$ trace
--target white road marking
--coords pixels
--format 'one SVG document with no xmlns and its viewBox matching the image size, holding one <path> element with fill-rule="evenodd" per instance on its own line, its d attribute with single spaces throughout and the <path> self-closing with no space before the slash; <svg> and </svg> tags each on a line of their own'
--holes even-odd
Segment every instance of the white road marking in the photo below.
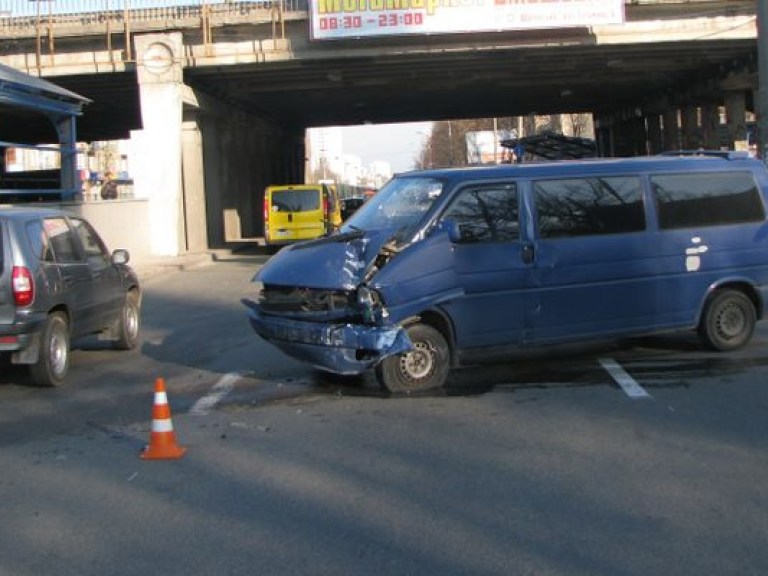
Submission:
<svg viewBox="0 0 768 576">
<path fill-rule="evenodd" d="M 241 374 L 237 373 L 228 373 L 223 376 L 212 388 L 210 392 L 205 396 L 199 399 L 190 409 L 189 413 L 195 415 L 205 415 L 225 396 L 233 389 L 236 382 L 241 378 Z"/>
<path fill-rule="evenodd" d="M 608 358 L 600 358 L 600 363 L 603 367 L 619 385 L 629 397 L 634 399 L 647 398 L 651 398 L 651 395 L 646 392 L 615 360 Z"/>
</svg>

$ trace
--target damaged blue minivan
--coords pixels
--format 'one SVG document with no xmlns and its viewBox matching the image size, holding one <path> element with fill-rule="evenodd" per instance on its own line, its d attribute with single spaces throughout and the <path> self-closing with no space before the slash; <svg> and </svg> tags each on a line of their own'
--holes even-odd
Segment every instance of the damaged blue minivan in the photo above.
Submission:
<svg viewBox="0 0 768 576">
<path fill-rule="evenodd" d="M 258 302 L 246 301 L 253 330 L 288 354 L 326 371 L 350 375 L 374 368 L 381 384 L 392 393 L 409 393 L 443 386 L 451 368 L 493 358 L 502 359 L 514 350 L 558 344 L 629 337 L 671 331 L 696 330 L 706 348 L 725 352 L 746 345 L 763 314 L 768 287 L 768 223 L 766 219 L 767 171 L 762 163 L 736 151 L 640 157 L 415 171 L 397 175 L 351 217 L 335 235 L 282 248 L 253 278 L 261 287 Z"/>
</svg>

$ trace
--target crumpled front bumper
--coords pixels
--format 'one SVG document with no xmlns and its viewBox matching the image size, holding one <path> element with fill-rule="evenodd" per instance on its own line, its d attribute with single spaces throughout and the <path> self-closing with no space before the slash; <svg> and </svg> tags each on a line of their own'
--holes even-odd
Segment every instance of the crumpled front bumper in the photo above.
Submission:
<svg viewBox="0 0 768 576">
<path fill-rule="evenodd" d="M 316 322 L 303 321 L 263 314 L 258 304 L 248 300 L 242 300 L 249 310 L 249 321 L 255 332 L 290 356 L 313 365 L 320 369 L 341 374 L 358 374 L 375 365 L 382 359 L 411 349 L 412 345 L 405 329 L 400 326 L 372 326 L 346 323 Z"/>
</svg>

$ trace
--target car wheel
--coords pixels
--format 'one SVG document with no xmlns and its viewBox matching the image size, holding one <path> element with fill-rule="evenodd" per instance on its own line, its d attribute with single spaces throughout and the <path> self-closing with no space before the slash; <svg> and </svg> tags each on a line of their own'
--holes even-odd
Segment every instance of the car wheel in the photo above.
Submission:
<svg viewBox="0 0 768 576">
<path fill-rule="evenodd" d="M 114 347 L 120 350 L 130 350 L 135 348 L 137 344 L 140 324 L 140 311 L 139 296 L 136 291 L 131 291 L 126 296 L 118 323 L 117 328 L 117 337 L 114 343 Z"/>
<path fill-rule="evenodd" d="M 385 358 L 376 368 L 376 375 L 379 382 L 387 391 L 398 394 L 418 392 L 440 388 L 445 384 L 450 368 L 449 359 L 450 355 L 447 341 L 440 332 L 428 325 L 417 323 L 411 325 L 406 328 L 409 337 L 413 345 L 413 349 L 403 353 Z"/>
<path fill-rule="evenodd" d="M 706 304 L 699 328 L 699 335 L 706 346 L 717 351 L 728 351 L 742 347 L 750 340 L 754 331 L 756 322 L 756 313 L 754 304 L 745 294 L 736 290 L 722 290 L 715 293 Z"/>
<path fill-rule="evenodd" d="M 39 356 L 37 362 L 30 365 L 30 371 L 34 384 L 41 386 L 57 386 L 63 383 L 68 373 L 70 360 L 69 331 L 67 319 L 63 313 L 53 313 L 48 318 L 41 337 Z"/>
</svg>

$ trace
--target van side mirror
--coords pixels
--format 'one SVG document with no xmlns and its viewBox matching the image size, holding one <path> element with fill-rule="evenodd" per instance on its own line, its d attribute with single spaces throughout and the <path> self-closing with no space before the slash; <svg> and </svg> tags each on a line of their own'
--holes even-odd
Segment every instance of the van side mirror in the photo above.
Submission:
<svg viewBox="0 0 768 576">
<path fill-rule="evenodd" d="M 438 223 L 437 230 L 443 232 L 447 232 L 449 239 L 452 243 L 458 243 L 462 241 L 462 237 L 460 225 L 454 220 L 449 218 L 446 218 Z"/>
</svg>

